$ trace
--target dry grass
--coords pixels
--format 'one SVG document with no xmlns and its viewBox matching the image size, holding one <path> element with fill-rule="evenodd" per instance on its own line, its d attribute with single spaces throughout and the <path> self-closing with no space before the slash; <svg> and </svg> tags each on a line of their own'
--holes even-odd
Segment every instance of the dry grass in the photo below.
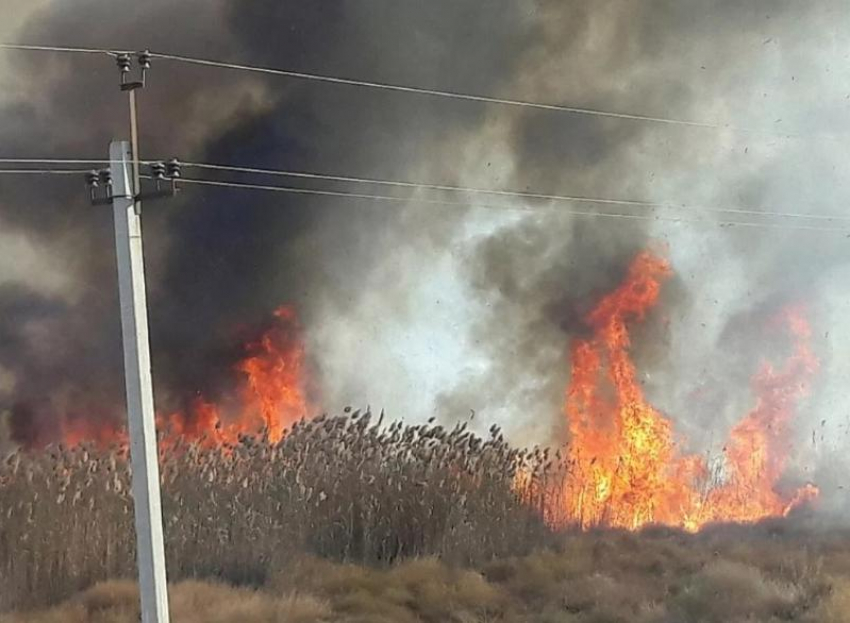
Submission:
<svg viewBox="0 0 850 623">
<path fill-rule="evenodd" d="M 171 590 L 172 620 L 176 623 L 268 623 L 711 623 L 847 623 L 850 619 L 850 577 L 825 574 L 823 564 L 830 555 L 848 556 L 850 540 L 842 539 L 842 550 L 835 550 L 836 538 L 824 536 L 831 549 L 819 551 L 821 535 L 810 534 L 808 550 L 793 538 L 774 539 L 753 528 L 744 534 L 752 555 L 748 563 L 736 559 L 742 533 L 698 537 L 674 533 L 636 535 L 608 532 L 571 536 L 562 540 L 558 550 L 498 559 L 474 569 L 449 565 L 433 557 L 410 560 L 389 568 L 377 568 L 304 557 L 297 558 L 255 590 L 194 581 L 176 583 Z M 121 623 L 137 620 L 136 594 L 132 583 L 111 582 L 98 585 L 51 610 L 6 616 L 0 623 Z M 793 570 L 777 567 L 775 563 L 787 554 L 796 559 Z"/>
<path fill-rule="evenodd" d="M 313 597 L 292 595 L 280 597 L 268 593 L 188 580 L 171 587 L 170 601 L 172 620 L 176 623 L 312 623 L 329 620 L 332 613 L 327 604 Z M 106 582 L 98 585 L 58 607 L 42 612 L 0 616 L 0 623 L 137 623 L 139 619 L 138 594 L 134 584 L 127 582 Z"/>
<path fill-rule="evenodd" d="M 850 623 L 850 578 L 842 578 L 840 579 L 833 579 L 831 592 L 827 599 L 823 600 L 818 606 L 815 611 L 815 618 L 811 619 L 822 623 Z"/>
</svg>

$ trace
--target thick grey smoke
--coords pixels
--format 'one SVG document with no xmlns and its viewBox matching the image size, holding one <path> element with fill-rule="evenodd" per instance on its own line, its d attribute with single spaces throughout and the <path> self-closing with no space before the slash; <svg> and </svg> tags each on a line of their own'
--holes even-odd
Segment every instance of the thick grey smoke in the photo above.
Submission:
<svg viewBox="0 0 850 623">
<path fill-rule="evenodd" d="M 155 373 L 160 403 L 167 406 L 201 393 L 214 398 L 231 369 L 239 340 L 281 303 L 295 303 L 308 330 L 320 314 L 344 318 L 359 301 L 375 267 L 384 265 L 409 246 L 402 236 L 389 241 L 385 232 L 406 219 L 386 206 L 215 190 L 190 192 L 178 203 L 145 207 L 145 219 Z M 491 39 L 468 38 L 466 24 L 475 13 L 472 2 L 459 2 L 451 8 L 394 5 L 371 6 L 253 2 L 146 3 L 121 12 L 109 11 L 105 2 L 47 3 L 29 17 L 15 36 L 26 41 L 158 49 L 391 81 L 402 80 L 445 88 L 473 87 L 487 93 L 513 73 L 512 65 L 531 33 L 512 3 L 477 23 L 488 27 Z M 143 157 L 179 155 L 184 159 L 403 178 L 419 159 L 427 160 L 439 153 L 448 139 L 476 124 L 487 112 L 479 106 L 450 106 L 388 94 L 286 81 L 158 63 L 142 101 Z M 12 409 L 15 426 L 30 430 L 29 421 L 83 408 L 65 396 L 96 384 L 107 410 L 120 404 L 121 387 L 109 213 L 88 207 L 78 180 L 3 180 L 1 216 L 9 247 L 24 244 L 50 250 L 43 271 L 60 270 L 63 289 L 48 289 L 41 276 L 13 273 L 3 301 L 21 313 L 3 317 L 4 340 L 5 408 Z M 19 88 L 3 98 L 0 126 L 4 154 L 67 157 L 104 154 L 110 138 L 126 133 L 126 109 L 111 58 L 16 54 L 10 78 Z M 447 212 L 422 219 L 424 237 L 436 243 L 452 230 Z M 384 306 L 375 321 L 397 317 L 393 306 Z M 367 356 L 368 344 L 351 361 Z M 330 379 L 329 390 L 346 381 Z M 69 35 L 85 32 L 84 42 Z M 403 23 L 417 30 L 413 39 Z"/>
<path fill-rule="evenodd" d="M 748 206 L 781 213 L 824 213 L 846 218 L 848 191 L 844 178 L 849 73 L 840 63 L 850 49 L 850 23 L 838 3 L 804 7 L 795 3 L 603 3 L 551 4 L 545 14 L 544 36 L 526 54 L 525 70 L 516 78 L 521 91 L 543 99 L 656 116 L 712 121 L 737 128 L 724 131 L 581 119 L 570 122 L 544 115 L 518 115 L 504 122 L 514 166 L 512 187 L 591 196 L 630 198 L 705 206 Z M 486 301 L 472 329 L 490 354 L 478 377 L 465 376 L 457 389 L 442 396 L 451 410 L 491 408 L 519 433 L 546 440 L 563 425 L 558 417 L 568 376 L 567 343 L 583 327 L 575 320 L 622 277 L 629 258 L 651 240 L 666 242 L 677 277 L 667 285 L 657 314 L 635 332 L 634 354 L 650 399 L 672 417 L 690 450 L 719 449 L 730 426 L 755 405 L 748 381 L 764 359 L 779 358 L 788 345 L 762 328 L 787 303 L 805 303 L 814 333 L 814 346 L 822 365 L 812 397 L 802 405 L 795 451 L 803 472 L 846 445 L 848 401 L 841 388 L 847 364 L 839 354 L 848 344 L 850 326 L 840 317 L 847 308 L 848 239 L 846 234 L 677 223 L 665 219 L 713 219 L 697 212 L 658 210 L 644 226 L 607 220 L 591 221 L 559 216 L 534 216 L 479 240 L 464 265 L 478 300 Z M 847 221 L 785 220 L 780 222 L 847 228 Z M 720 220 L 759 220 L 728 212 Z"/>
<path fill-rule="evenodd" d="M 671 118 L 704 120 L 756 131 L 692 129 L 656 124 L 521 114 L 504 122 L 514 165 L 513 186 L 551 192 L 716 206 L 749 206 L 777 212 L 842 214 L 847 191 L 839 176 L 845 120 L 847 74 L 838 64 L 849 33 L 831 25 L 831 47 L 823 44 L 825 27 L 833 19 L 846 22 L 838 5 L 826 3 L 814 8 L 792 4 L 642 3 L 605 2 L 592 4 L 554 3 L 543 9 L 544 35 L 529 51 L 516 84 L 543 99 Z M 704 214 L 666 209 L 647 213 L 660 219 L 644 226 L 609 220 L 592 221 L 547 216 L 527 219 L 482 241 L 466 266 L 478 291 L 490 296 L 484 320 L 477 325 L 489 346 L 502 354 L 495 364 L 512 383 L 495 385 L 508 394 L 528 387 L 537 400 L 517 393 L 517 403 L 546 414 L 558 408 L 566 377 L 541 376 L 540 371 L 566 367 L 564 341 L 572 330 L 571 310 L 585 308 L 622 276 L 627 259 L 650 238 L 668 242 L 678 278 L 667 287 L 661 313 L 667 316 L 663 335 L 655 331 L 635 349 L 652 397 L 694 432 L 711 422 L 729 423 L 751 404 L 746 380 L 772 347 L 759 348 L 756 326 L 789 300 L 810 303 L 813 324 L 820 327 L 826 299 L 843 287 L 835 275 L 850 257 L 844 235 L 671 223 L 663 219 L 713 218 Z M 696 413 L 687 392 L 702 384 L 714 384 L 730 413 L 718 413 L 713 402 L 706 413 Z M 478 385 L 465 378 L 463 389 L 448 396 L 470 404 L 492 382 L 485 371 Z M 840 138 L 788 139 L 783 131 L 809 135 L 838 134 Z M 841 222 L 808 221 L 808 224 L 841 226 Z M 729 212 L 724 220 L 743 220 L 744 216 Z M 558 340 L 559 324 L 567 329 Z"/>
<path fill-rule="evenodd" d="M 148 48 L 338 75 L 657 116 L 715 122 L 719 128 L 699 128 L 465 103 L 344 87 L 334 87 L 159 63 L 143 102 L 143 154 L 442 183 L 711 206 L 748 206 L 776 212 L 846 214 L 843 136 L 848 130 L 850 26 L 842 3 L 650 1 L 427 2 L 298 3 L 287 1 L 146 3 L 128 12 L 110 12 L 105 1 L 49 3 L 15 34 L 23 41 Z M 327 408 L 366 403 L 406 417 L 466 417 L 472 409 L 483 427 L 497 420 L 520 442 L 548 442 L 562 434 L 561 397 L 568 378 L 569 339 L 585 330 L 580 319 L 601 295 L 618 283 L 635 251 L 665 241 L 677 276 L 667 285 L 659 310 L 635 335 L 634 353 L 649 395 L 698 449 L 718 441 L 753 402 L 747 382 L 762 358 L 782 351 L 757 329 L 786 302 L 807 302 L 823 367 L 800 424 L 801 440 L 826 418 L 827 439 L 836 439 L 848 404 L 839 384 L 849 371 L 840 354 L 850 343 L 847 309 L 848 241 L 843 234 L 766 228 L 720 227 L 713 220 L 762 220 L 748 215 L 626 208 L 605 211 L 646 215 L 657 220 L 595 219 L 568 214 L 597 206 L 484 201 L 537 210 L 449 209 L 412 201 L 403 210 L 370 203 L 192 189 L 178 203 L 145 209 L 158 398 L 166 404 L 224 390 L 240 328 L 258 326 L 278 303 L 293 302 L 301 311 Z M 7 406 L 20 403 L 49 413 L 77 387 L 121 400 L 109 217 L 86 206 L 75 182 L 0 182 L 3 257 L 14 244 L 44 252 L 32 274 L 0 272 L 3 308 L 20 312 L 0 315 L 0 386 Z M 125 116 L 110 60 L 15 56 L 13 78 L 19 90 L 4 97 L 0 114 L 0 144 L 5 154 L 102 154 L 110 138 L 123 130 Z M 840 227 L 840 220 L 807 223 Z"/>
</svg>

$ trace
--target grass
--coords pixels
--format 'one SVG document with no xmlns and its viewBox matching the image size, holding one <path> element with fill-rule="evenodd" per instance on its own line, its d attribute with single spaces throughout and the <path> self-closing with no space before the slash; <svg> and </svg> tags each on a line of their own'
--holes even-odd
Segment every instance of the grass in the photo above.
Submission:
<svg viewBox="0 0 850 623">
<path fill-rule="evenodd" d="M 509 448 L 496 428 L 483 440 L 462 427 L 377 425 L 368 413 L 348 417 L 326 417 L 296 426 L 278 445 L 251 436 L 223 448 L 201 443 L 169 447 L 162 457 L 162 481 L 172 620 L 178 623 L 276 622 L 281 623 L 774 623 L 850 623 L 850 531 L 820 529 L 801 517 L 749 526 L 715 526 L 696 535 L 654 526 L 636 534 L 612 530 L 554 532 L 541 518 L 549 511 L 538 492 L 564 475 L 545 452 Z M 135 560 L 128 464 L 122 449 L 77 448 L 14 454 L 0 466 L 0 614 L 0 623 L 120 623 L 139 620 L 138 597 L 134 584 Z M 519 477 L 526 485 L 519 493 L 515 485 Z"/>
<path fill-rule="evenodd" d="M 563 536 L 555 549 L 517 557 L 505 557 L 472 567 L 453 566 L 433 557 L 411 559 L 385 569 L 302 556 L 268 577 L 263 584 L 253 588 L 239 588 L 217 583 L 193 581 L 176 582 L 171 589 L 172 620 L 176 623 L 493 623 L 776 623 L 850 623 L 850 577 L 829 571 L 831 559 L 846 557 L 850 551 L 850 537 L 811 532 L 778 539 L 755 527 L 746 530 L 744 538 L 752 551 L 746 562 L 740 559 L 741 532 L 694 536 L 674 532 L 627 534 L 611 531 Z M 126 623 L 138 621 L 137 593 L 132 582 L 103 582 L 51 609 L 0 615 L 0 623 Z M 776 560 L 794 561 L 788 566 L 776 566 Z"/>
<path fill-rule="evenodd" d="M 235 588 L 218 584 L 187 581 L 171 586 L 170 603 L 172 618 L 176 623 L 310 623 L 329 619 L 332 613 L 327 604 L 309 596 L 276 596 L 266 592 Z M 2 623 L 137 623 L 140 617 L 138 595 L 135 585 L 129 582 L 104 582 L 55 608 L 40 612 L 0 616 Z"/>
</svg>

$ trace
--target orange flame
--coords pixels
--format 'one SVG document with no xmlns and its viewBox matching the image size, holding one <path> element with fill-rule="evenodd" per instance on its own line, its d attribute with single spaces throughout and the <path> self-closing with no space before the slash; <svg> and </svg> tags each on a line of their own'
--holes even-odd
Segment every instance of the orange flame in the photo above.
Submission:
<svg viewBox="0 0 850 623">
<path fill-rule="evenodd" d="M 723 482 L 710 483 L 710 470 L 703 457 L 679 453 L 670 421 L 648 402 L 637 379 L 635 367 L 629 353 L 630 339 L 627 323 L 642 320 L 657 301 L 663 281 L 673 273 L 667 261 L 646 251 L 634 258 L 624 282 L 599 302 L 586 319 L 594 335 L 572 343 L 572 374 L 564 405 L 572 438 L 568 449 L 572 476 L 565 486 L 563 507 L 557 520 L 586 527 L 602 525 L 634 529 L 654 522 L 696 530 L 707 523 L 721 521 L 749 522 L 770 516 L 780 516 L 818 493 L 811 485 L 785 497 L 775 490 L 786 464 L 788 428 L 795 411 L 797 399 L 803 396 L 818 364 L 807 342 L 811 334 L 800 310 L 786 310 L 782 319 L 790 328 L 796 351 L 778 371 L 766 362 L 752 383 L 758 399 L 755 408 L 731 431 L 726 450 Z"/>
<path fill-rule="evenodd" d="M 305 354 L 296 312 L 292 306 L 283 306 L 274 311 L 275 323 L 256 341 L 245 345 L 245 356 L 233 369 L 238 375 L 238 389 L 221 404 L 214 403 L 199 395 L 194 398 L 187 409 L 165 414 L 157 414 L 157 426 L 161 440 L 161 448 L 167 451 L 183 440 L 218 446 L 237 443 L 241 436 L 265 434 L 270 442 L 276 443 L 284 436 L 285 430 L 298 420 L 314 415 L 315 408 L 307 394 L 308 375 L 305 363 Z M 70 447 L 89 442 L 104 447 L 112 445 L 126 447 L 128 442 L 127 432 L 114 421 L 66 416 L 61 423 L 61 440 Z"/>
<path fill-rule="evenodd" d="M 264 333 L 259 340 L 246 345 L 247 356 L 234 367 L 241 375 L 241 408 L 229 416 L 222 416 L 224 409 L 199 397 L 194 400 L 189 412 L 176 412 L 160 419 L 159 426 L 166 429 L 171 437 L 205 441 L 217 444 L 235 443 L 241 435 L 254 435 L 263 429 L 271 443 L 276 443 L 283 437 L 285 430 L 298 420 L 310 416 L 314 411 L 306 392 L 305 354 L 295 308 L 283 305 L 275 311 L 276 324 Z"/>
<path fill-rule="evenodd" d="M 113 444 L 126 445 L 128 438 L 126 431 L 115 422 L 110 420 L 100 421 L 82 417 L 65 416 L 60 422 L 61 438 L 64 444 L 70 447 L 77 446 L 83 443 L 91 443 L 98 446 L 105 447 Z"/>
<path fill-rule="evenodd" d="M 303 368 L 304 350 L 297 334 L 297 319 L 293 307 L 281 307 L 274 313 L 280 322 L 275 330 L 268 331 L 258 343 L 249 346 L 249 351 L 254 353 L 239 364 L 238 369 L 246 375 L 247 381 L 243 393 L 246 409 L 250 412 L 258 412 L 265 424 L 271 442 L 277 442 L 282 438 L 284 429 L 305 416 L 308 410 L 303 384 Z"/>
</svg>

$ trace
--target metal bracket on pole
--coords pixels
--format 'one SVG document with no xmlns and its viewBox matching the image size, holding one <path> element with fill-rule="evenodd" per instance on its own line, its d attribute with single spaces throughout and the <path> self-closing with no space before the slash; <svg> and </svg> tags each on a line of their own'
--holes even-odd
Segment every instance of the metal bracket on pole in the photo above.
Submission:
<svg viewBox="0 0 850 623">
<path fill-rule="evenodd" d="M 144 88 L 146 85 L 147 72 L 150 68 L 152 55 L 147 49 L 146 51 L 139 52 L 136 56 L 140 69 L 140 79 L 137 81 L 128 81 L 127 78 L 132 66 L 132 59 L 130 54 L 124 53 L 116 56 L 116 62 L 121 73 L 121 78 L 120 87 L 122 91 L 131 91 L 140 88 Z"/>
<path fill-rule="evenodd" d="M 115 192 L 111 169 L 93 170 L 85 174 L 90 193 L 90 200 L 92 205 L 107 205 L 112 204 L 115 198 L 124 198 L 132 200 L 137 207 L 143 201 L 154 201 L 174 197 L 179 191 L 177 184 L 181 176 L 181 164 L 178 159 L 173 158 L 168 161 L 151 162 L 149 166 L 151 171 L 150 175 L 139 176 L 141 184 L 141 178 L 153 180 L 153 188 L 149 187 L 133 194 L 122 195 Z M 132 177 L 130 186 L 132 188 Z"/>
<path fill-rule="evenodd" d="M 111 197 L 113 205 L 123 345 L 127 409 L 129 424 L 132 484 L 137 542 L 137 556 L 142 618 L 142 623 L 169 623 L 158 457 L 150 357 L 141 225 L 140 216 L 136 213 L 133 189 L 132 150 L 128 141 L 113 141 L 110 146 Z"/>
<path fill-rule="evenodd" d="M 128 81 L 127 77 L 132 67 L 132 57 L 126 53 L 120 54 L 115 58 L 120 74 L 120 87 L 122 91 L 128 92 L 129 98 L 131 141 L 131 147 L 133 170 L 133 184 L 131 193 L 135 198 L 140 192 L 140 177 L 139 170 L 140 164 L 136 102 L 136 90 L 145 87 L 148 72 L 151 66 L 151 53 L 147 50 L 138 53 L 136 57 L 140 70 L 140 81 Z M 134 208 L 137 215 L 141 213 L 141 201 L 136 197 Z"/>
</svg>

